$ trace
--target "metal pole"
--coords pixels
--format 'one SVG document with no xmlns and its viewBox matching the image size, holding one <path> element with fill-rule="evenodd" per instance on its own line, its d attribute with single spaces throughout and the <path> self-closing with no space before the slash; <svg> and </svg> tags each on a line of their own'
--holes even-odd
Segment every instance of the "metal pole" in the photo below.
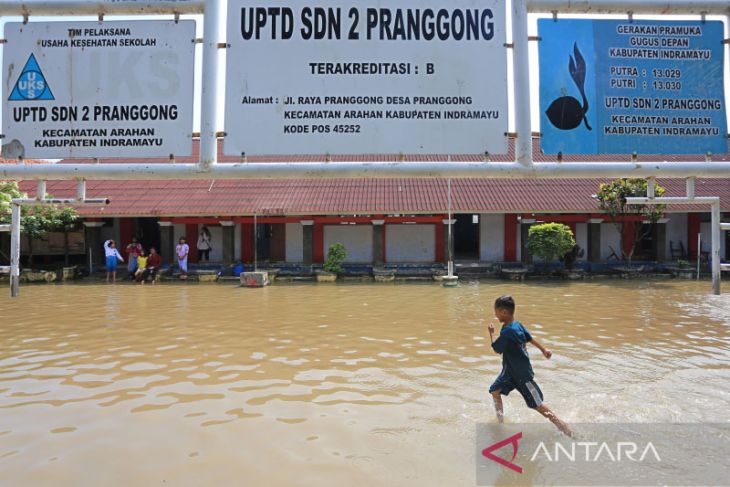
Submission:
<svg viewBox="0 0 730 487">
<path fill-rule="evenodd" d="M 713 294 L 719 295 L 721 290 L 721 263 L 720 258 L 721 236 L 721 230 L 720 225 L 721 219 L 720 206 L 720 202 L 718 201 L 711 206 L 711 256 L 712 284 Z"/>
<path fill-rule="evenodd" d="M 10 294 L 11 298 L 17 297 L 19 294 L 19 269 L 20 247 L 20 230 L 21 209 L 20 205 L 16 203 L 11 203 L 12 212 L 11 221 L 11 262 L 10 271 Z"/>
<path fill-rule="evenodd" d="M 453 162 L 445 161 L 423 162 L 285 162 L 246 164 L 236 163 L 216 164 L 207 172 L 201 171 L 198 164 L 124 163 L 116 164 L 0 164 L 0 180 L 74 180 L 80 178 L 88 180 L 102 180 L 229 179 L 259 178 L 264 179 L 316 179 L 326 177 L 349 178 L 511 178 L 564 178 L 677 177 L 727 178 L 730 173 L 730 162 L 667 162 L 541 163 L 528 166 L 518 163 Z"/>
<path fill-rule="evenodd" d="M 71 198 L 61 199 L 63 198 L 55 198 L 40 200 L 18 198 L 11 200 L 15 203 L 20 205 L 39 206 L 47 204 L 91 205 L 99 204 L 100 205 L 106 205 L 110 204 L 110 200 L 107 198 L 89 198 L 82 200 Z"/>
<path fill-rule="evenodd" d="M 207 171 L 216 166 L 218 150 L 217 146 L 218 84 L 219 37 L 220 38 L 219 26 L 221 18 L 221 0 L 206 0 L 205 4 L 204 23 L 203 65 L 202 79 L 200 141 L 200 156 L 199 163 L 201 171 Z"/>
<path fill-rule="evenodd" d="M 452 196 L 451 189 L 451 178 L 449 178 L 447 182 L 448 186 L 448 246 L 449 258 L 447 266 L 447 273 L 449 278 L 453 277 L 453 246 L 452 225 L 451 196 Z"/>
<path fill-rule="evenodd" d="M 202 13 L 205 0 L 109 0 L 101 1 L 79 0 L 3 0 L 0 4 L 0 16 L 22 15 L 65 16 L 70 16 L 108 14 L 129 15 L 139 14 L 143 15 L 156 14 L 195 14 Z"/>
<path fill-rule="evenodd" d="M 512 0 L 512 26 L 513 60 L 514 97 L 515 115 L 515 124 L 517 135 L 515 143 L 515 159 L 517 163 L 527 166 L 531 166 L 533 161 L 532 156 L 532 139 L 529 64 L 528 27 L 527 0 Z"/>
<path fill-rule="evenodd" d="M 257 252 L 258 248 L 257 221 L 257 216 L 258 215 L 254 214 L 254 272 L 257 272 Z"/>
</svg>

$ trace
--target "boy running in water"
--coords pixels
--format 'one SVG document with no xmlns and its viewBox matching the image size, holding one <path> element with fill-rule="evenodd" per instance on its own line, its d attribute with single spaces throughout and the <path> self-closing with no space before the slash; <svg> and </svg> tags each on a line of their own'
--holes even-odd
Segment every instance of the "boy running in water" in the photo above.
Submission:
<svg viewBox="0 0 730 487">
<path fill-rule="evenodd" d="M 534 380 L 534 376 L 526 345 L 529 342 L 536 346 L 548 360 L 552 357 L 552 352 L 541 345 L 519 321 L 514 320 L 515 302 L 511 296 L 501 296 L 495 301 L 494 310 L 495 316 L 502 324 L 501 330 L 498 337 L 494 338 L 495 328 L 491 323 L 488 327 L 492 347 L 495 352 L 502 355 L 503 369 L 489 389 L 493 397 L 498 421 L 503 422 L 503 407 L 501 395 L 508 395 L 513 389 L 517 389 L 524 399 L 528 407 L 536 410 L 553 423 L 561 431 L 568 436 L 572 436 L 572 432 L 566 423 L 560 420 L 543 402 L 543 394 Z"/>
</svg>

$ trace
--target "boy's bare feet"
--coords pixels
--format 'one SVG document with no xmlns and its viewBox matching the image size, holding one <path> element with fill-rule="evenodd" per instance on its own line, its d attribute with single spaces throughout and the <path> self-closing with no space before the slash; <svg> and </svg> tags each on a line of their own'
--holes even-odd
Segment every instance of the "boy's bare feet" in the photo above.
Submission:
<svg viewBox="0 0 730 487">
<path fill-rule="evenodd" d="M 539 412 L 546 418 L 550 420 L 562 433 L 569 437 L 573 437 L 573 434 L 568 425 L 557 417 L 546 405 L 542 404 L 535 409 Z"/>
</svg>

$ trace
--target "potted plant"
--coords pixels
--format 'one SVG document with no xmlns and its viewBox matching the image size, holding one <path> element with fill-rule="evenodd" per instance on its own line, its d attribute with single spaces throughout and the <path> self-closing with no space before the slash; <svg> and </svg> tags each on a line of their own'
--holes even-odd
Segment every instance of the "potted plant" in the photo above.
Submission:
<svg viewBox="0 0 730 487">
<path fill-rule="evenodd" d="M 334 243 L 329 247 L 326 259 L 322 271 L 317 272 L 317 282 L 332 282 L 336 281 L 338 275 L 345 271 L 342 266 L 347 254 L 345 246 L 341 243 Z"/>
<path fill-rule="evenodd" d="M 568 226 L 558 223 L 543 223 L 545 224 L 534 225 L 529 228 L 527 246 L 528 251 L 533 255 L 540 257 L 543 261 L 545 271 L 547 272 L 549 264 L 558 257 L 562 257 L 575 248 L 576 244 L 571 230 Z"/>
</svg>

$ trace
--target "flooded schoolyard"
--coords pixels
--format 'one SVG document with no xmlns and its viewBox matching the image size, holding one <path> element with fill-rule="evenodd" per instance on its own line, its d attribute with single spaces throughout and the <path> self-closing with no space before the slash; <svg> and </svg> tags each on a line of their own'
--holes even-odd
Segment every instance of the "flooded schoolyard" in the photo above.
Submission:
<svg viewBox="0 0 730 487">
<path fill-rule="evenodd" d="M 517 301 L 517 316 L 555 355 L 548 361 L 532 348 L 533 367 L 547 403 L 567 422 L 727 422 L 730 405 L 730 294 L 711 296 L 708 282 L 674 281 L 603 281 L 574 283 L 552 282 L 521 284 L 482 280 L 447 289 L 435 284 L 279 284 L 259 290 L 225 285 L 167 284 L 151 286 L 88 284 L 24 286 L 18 299 L 11 301 L 4 289 L 0 301 L 0 466 L 2 485 L 68 485 L 469 486 L 475 483 L 475 423 L 495 420 L 488 386 L 501 369 L 501 359 L 490 350 L 487 328 L 496 296 L 511 293 Z M 505 399 L 507 422 L 544 422 L 515 392 Z"/>
</svg>

